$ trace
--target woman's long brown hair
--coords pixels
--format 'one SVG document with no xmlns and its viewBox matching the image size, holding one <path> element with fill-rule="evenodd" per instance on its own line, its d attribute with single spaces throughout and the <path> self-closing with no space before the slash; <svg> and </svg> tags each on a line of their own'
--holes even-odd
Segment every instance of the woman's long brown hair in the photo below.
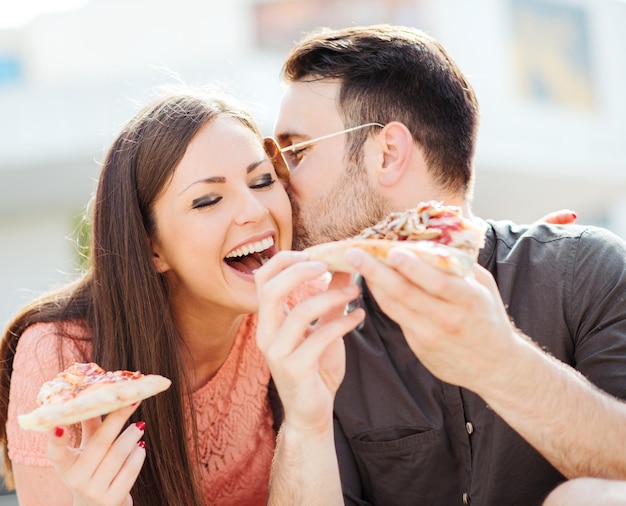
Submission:
<svg viewBox="0 0 626 506">
<path fill-rule="evenodd" d="M 22 309 L 8 325 L 0 345 L 0 444 L 4 445 L 5 481 L 9 486 L 13 484 L 11 463 L 8 457 L 6 425 L 14 355 L 18 341 L 25 329 L 37 322 L 57 322 L 59 334 L 65 338 L 90 340 L 92 353 L 84 359 L 96 362 L 106 369 L 139 370 L 143 373 L 158 373 L 172 379 L 172 387 L 164 393 L 142 402 L 130 421 L 144 420 L 147 424 L 145 435 L 147 457 L 132 493 L 135 505 L 201 505 L 202 501 L 195 475 L 199 457 L 187 444 L 188 435 L 195 441 L 196 427 L 192 422 L 192 435 L 187 434 L 184 409 L 187 402 L 193 411 L 188 370 L 183 367 L 182 344 L 171 315 L 167 287 L 163 277 L 156 271 L 149 239 L 156 231 L 152 207 L 155 200 L 168 184 L 190 141 L 202 126 L 221 113 L 236 118 L 260 137 L 259 129 L 247 112 L 231 99 L 211 91 L 184 88 L 169 91 L 144 108 L 124 127 L 111 146 L 104 161 L 94 202 L 90 256 L 91 266 L 78 281 L 44 296 Z M 69 335 L 64 322 L 78 322 L 90 335 Z M 59 339 L 59 363 L 62 363 Z"/>
</svg>

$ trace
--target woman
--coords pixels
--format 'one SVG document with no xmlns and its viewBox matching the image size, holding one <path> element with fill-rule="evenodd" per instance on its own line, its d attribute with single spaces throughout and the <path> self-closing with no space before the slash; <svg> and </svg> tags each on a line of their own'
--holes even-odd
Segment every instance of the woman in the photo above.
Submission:
<svg viewBox="0 0 626 506">
<path fill-rule="evenodd" d="M 92 233 L 91 267 L 79 281 L 45 297 L 22 310 L 9 325 L 1 346 L 0 440 L 4 445 L 8 478 L 14 476 L 20 504 L 138 504 L 143 505 L 264 504 L 276 434 L 268 391 L 269 371 L 254 341 L 257 304 L 253 271 L 278 250 L 291 247 L 291 208 L 282 182 L 290 177 L 284 161 L 271 140 L 264 145 L 253 119 L 232 100 L 191 89 L 167 93 L 143 109 L 123 128 L 106 155 L 95 199 Z M 125 369 L 164 375 L 173 381 L 170 389 L 137 405 L 83 423 L 81 428 L 59 427 L 47 434 L 24 431 L 17 426 L 16 415 L 33 410 L 39 386 L 74 361 L 92 361 L 109 370 Z M 347 316 L 338 332 L 344 333 L 358 323 L 355 316 Z M 291 304 L 318 289 L 310 286 L 294 296 Z M 345 292 L 336 299 L 339 307 L 357 294 Z M 325 266 L 304 262 L 309 267 L 323 272 Z"/>
</svg>

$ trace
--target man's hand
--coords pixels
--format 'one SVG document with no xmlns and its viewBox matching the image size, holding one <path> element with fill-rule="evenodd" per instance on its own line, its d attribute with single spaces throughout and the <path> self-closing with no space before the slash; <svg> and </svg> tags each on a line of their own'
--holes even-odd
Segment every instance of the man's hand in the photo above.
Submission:
<svg viewBox="0 0 626 506">
<path fill-rule="evenodd" d="M 586 477 L 568 481 L 562 484 L 553 491 L 546 499 L 542 506 L 588 506 L 600 504 L 604 506 L 623 506 L 626 498 L 626 481 L 601 479 Z"/>
<path fill-rule="evenodd" d="M 484 388 L 486 374 L 497 374 L 494 364 L 502 363 L 520 337 L 510 321 L 500 297 L 494 280 L 490 273 L 478 265 L 474 267 L 474 277 L 463 278 L 449 274 L 429 265 L 399 245 L 389 252 L 388 258 L 395 268 L 388 267 L 361 250 L 353 249 L 346 254 L 346 260 L 363 275 L 374 297 L 383 311 L 399 324 L 410 347 L 423 364 L 435 375 L 444 381 L 469 388 L 478 393 Z"/>
</svg>

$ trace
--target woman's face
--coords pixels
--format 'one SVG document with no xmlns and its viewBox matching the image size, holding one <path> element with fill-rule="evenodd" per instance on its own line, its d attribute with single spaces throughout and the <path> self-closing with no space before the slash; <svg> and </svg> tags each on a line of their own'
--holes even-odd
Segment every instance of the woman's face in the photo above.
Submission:
<svg viewBox="0 0 626 506">
<path fill-rule="evenodd" d="M 165 274 L 173 301 L 177 307 L 191 310 L 198 309 L 208 316 L 209 311 L 232 311 L 238 314 L 256 312 L 257 304 L 253 271 L 278 250 L 290 248 L 292 235 L 291 208 L 286 192 L 277 177 L 272 164 L 255 134 L 235 119 L 220 114 L 202 127 L 188 145 L 184 156 L 175 170 L 170 183 L 155 201 L 153 207 L 157 230 L 152 240 L 154 259 L 158 271 Z"/>
</svg>

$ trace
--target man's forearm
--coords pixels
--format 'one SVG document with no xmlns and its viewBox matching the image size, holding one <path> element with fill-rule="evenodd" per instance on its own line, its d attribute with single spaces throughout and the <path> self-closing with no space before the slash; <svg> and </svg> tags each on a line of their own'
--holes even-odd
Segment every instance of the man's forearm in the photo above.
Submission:
<svg viewBox="0 0 626 506">
<path fill-rule="evenodd" d="M 328 429 L 320 433 L 303 433 L 285 423 L 279 431 L 270 481 L 269 506 L 290 506 L 294 505 L 313 506 L 318 505 L 322 506 L 343 505 L 343 499 L 337 459 L 335 450 L 333 432 L 331 423 Z"/>
<path fill-rule="evenodd" d="M 567 477 L 592 476 L 607 478 L 626 478 L 626 404 L 600 391 L 574 369 L 546 354 L 530 341 L 518 340 L 510 363 L 495 366 L 493 375 L 475 390 L 501 417 Z"/>
<path fill-rule="evenodd" d="M 566 482 L 553 491 L 546 499 L 542 506 L 589 506 L 601 504 L 603 506 L 623 506 L 626 495 L 626 481 L 600 479 L 594 478 L 582 478 Z"/>
</svg>

